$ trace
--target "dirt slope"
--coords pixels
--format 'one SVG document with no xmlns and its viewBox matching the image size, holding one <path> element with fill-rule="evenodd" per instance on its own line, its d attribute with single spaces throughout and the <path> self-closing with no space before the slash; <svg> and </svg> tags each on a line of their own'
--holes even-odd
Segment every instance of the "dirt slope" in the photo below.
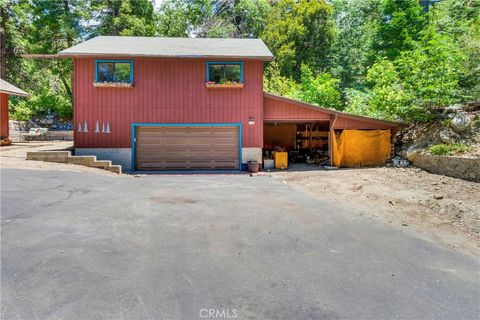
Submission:
<svg viewBox="0 0 480 320">
<path fill-rule="evenodd" d="M 391 225 L 405 230 L 414 232 L 426 239 L 476 255 L 480 255 L 480 184 L 429 173 L 420 169 L 412 168 L 385 168 L 349 169 L 334 171 L 282 172 L 271 173 L 273 177 L 280 179 L 294 187 L 311 192 L 316 196 L 334 205 Z"/>
</svg>

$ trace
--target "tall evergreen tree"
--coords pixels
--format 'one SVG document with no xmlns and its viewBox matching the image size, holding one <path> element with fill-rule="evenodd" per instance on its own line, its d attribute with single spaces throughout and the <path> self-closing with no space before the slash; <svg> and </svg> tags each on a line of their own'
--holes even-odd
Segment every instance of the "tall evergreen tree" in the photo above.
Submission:
<svg viewBox="0 0 480 320">
<path fill-rule="evenodd" d="M 392 60 L 398 57 L 402 51 L 411 50 L 413 47 L 412 42 L 420 40 L 421 36 L 421 31 L 427 26 L 427 17 L 425 13 L 417 0 L 385 0 L 383 6 L 383 13 L 382 22 L 379 27 L 374 43 L 374 51 L 371 53 L 375 56 L 378 56 L 378 52 L 382 55 Z"/>
</svg>

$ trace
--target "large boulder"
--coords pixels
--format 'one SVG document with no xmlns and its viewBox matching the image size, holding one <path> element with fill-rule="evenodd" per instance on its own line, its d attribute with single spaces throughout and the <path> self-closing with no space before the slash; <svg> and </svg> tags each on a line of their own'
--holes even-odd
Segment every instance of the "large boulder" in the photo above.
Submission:
<svg viewBox="0 0 480 320">
<path fill-rule="evenodd" d="M 420 154 L 424 149 L 419 148 L 415 147 L 412 147 L 408 148 L 406 153 L 406 157 L 410 162 L 414 162 L 414 161 L 418 154 Z"/>
<path fill-rule="evenodd" d="M 451 120 L 451 121 L 450 125 L 453 130 L 458 133 L 462 133 L 468 131 L 469 127 L 469 120 L 470 120 L 465 113 L 461 112 L 458 112 Z"/>
<path fill-rule="evenodd" d="M 446 129 L 439 132 L 439 136 L 441 140 L 443 143 L 447 143 L 449 144 L 457 142 L 457 141 L 459 137 L 457 134 L 449 129 Z"/>
</svg>

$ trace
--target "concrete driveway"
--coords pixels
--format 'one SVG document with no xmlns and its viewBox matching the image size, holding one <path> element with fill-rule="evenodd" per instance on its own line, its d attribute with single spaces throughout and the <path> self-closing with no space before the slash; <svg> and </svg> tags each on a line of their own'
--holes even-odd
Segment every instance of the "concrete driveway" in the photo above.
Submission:
<svg viewBox="0 0 480 320">
<path fill-rule="evenodd" d="M 270 177 L 241 175 L 114 176 L 83 172 L 10 169 L 1 171 L 2 319 L 347 319 L 479 319 L 480 298 L 479 263 L 478 258 L 451 251 L 363 217 L 333 208 Z"/>
</svg>

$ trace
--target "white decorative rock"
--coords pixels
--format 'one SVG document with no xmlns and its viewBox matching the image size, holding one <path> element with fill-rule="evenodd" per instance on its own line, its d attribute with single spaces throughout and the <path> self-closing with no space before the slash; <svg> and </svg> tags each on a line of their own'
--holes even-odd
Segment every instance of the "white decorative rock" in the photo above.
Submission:
<svg viewBox="0 0 480 320">
<path fill-rule="evenodd" d="M 439 136 L 442 142 L 445 143 L 455 143 L 458 138 L 458 135 L 454 132 L 450 130 L 446 129 L 439 132 Z"/>
<path fill-rule="evenodd" d="M 467 131 L 469 126 L 469 120 L 466 115 L 465 113 L 461 112 L 459 113 L 458 113 L 452 118 L 451 122 L 451 126 L 454 131 L 460 133 Z"/>
</svg>

